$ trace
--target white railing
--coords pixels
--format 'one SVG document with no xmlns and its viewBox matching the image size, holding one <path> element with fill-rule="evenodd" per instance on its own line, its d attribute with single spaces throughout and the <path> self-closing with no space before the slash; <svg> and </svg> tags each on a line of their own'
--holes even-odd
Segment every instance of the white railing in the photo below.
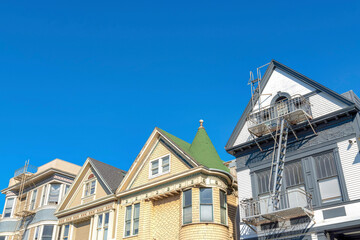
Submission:
<svg viewBox="0 0 360 240">
<path fill-rule="evenodd" d="M 281 116 L 285 116 L 296 111 L 301 110 L 310 116 L 311 116 L 311 112 L 310 103 L 307 99 L 300 95 L 294 95 L 289 99 L 285 99 L 276 103 L 259 109 L 252 112 L 248 117 L 248 123 L 250 127 L 264 123 L 268 122 L 271 123 L 272 121 L 276 122 L 276 119 Z"/>
<path fill-rule="evenodd" d="M 240 202 L 241 209 L 240 210 L 241 219 L 254 217 L 259 216 L 266 214 L 270 214 L 273 212 L 289 209 L 300 207 L 301 208 L 305 208 L 312 211 L 312 196 L 301 188 L 292 188 L 294 189 L 289 189 L 280 195 L 280 205 L 279 209 L 274 209 L 272 205 L 272 200 L 270 195 L 259 196 L 258 199 L 245 199 Z"/>
</svg>

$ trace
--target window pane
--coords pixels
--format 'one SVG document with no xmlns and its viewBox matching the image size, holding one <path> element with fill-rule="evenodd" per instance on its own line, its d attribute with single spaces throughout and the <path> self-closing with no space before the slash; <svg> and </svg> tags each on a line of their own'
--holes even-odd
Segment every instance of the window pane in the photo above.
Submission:
<svg viewBox="0 0 360 240">
<path fill-rule="evenodd" d="M 94 194 L 95 192 L 96 180 L 95 180 L 91 182 L 91 187 L 90 194 Z"/>
<path fill-rule="evenodd" d="M 200 219 L 201 221 L 212 222 L 213 220 L 212 205 L 201 205 L 200 208 L 200 212 L 201 214 Z"/>
<path fill-rule="evenodd" d="M 225 207 L 226 208 L 227 201 L 226 200 L 226 196 L 225 192 L 221 191 L 220 192 L 220 205 L 221 207 Z"/>
<path fill-rule="evenodd" d="M 165 172 L 169 171 L 169 156 L 165 156 L 167 157 L 162 158 L 162 162 L 163 172 Z"/>
<path fill-rule="evenodd" d="M 266 171 L 264 171 L 257 173 L 258 186 L 259 190 L 259 194 L 266 193 L 270 192 L 269 191 L 269 183 L 270 171 L 268 170 Z"/>
<path fill-rule="evenodd" d="M 165 165 L 164 167 L 163 165 L 163 171 L 162 169 L 163 173 L 170 171 L 169 170 L 169 165 Z"/>
<path fill-rule="evenodd" d="M 105 228 L 104 230 L 104 234 L 103 239 L 106 240 L 108 239 L 108 228 Z"/>
<path fill-rule="evenodd" d="M 125 236 L 130 236 L 131 221 L 127 221 L 125 224 Z"/>
<path fill-rule="evenodd" d="M 64 237 L 68 237 L 69 233 L 69 225 L 65 225 L 64 232 Z"/>
<path fill-rule="evenodd" d="M 221 222 L 222 224 L 226 224 L 226 209 L 225 208 L 221 208 L 220 210 L 221 216 Z"/>
<path fill-rule="evenodd" d="M 317 175 L 319 179 L 325 178 L 327 177 L 336 176 L 337 174 L 334 158 L 334 156 L 333 152 L 326 152 L 328 153 L 323 153 L 320 155 L 314 156 L 315 161 L 316 165 Z"/>
<path fill-rule="evenodd" d="M 55 226 L 51 225 L 44 225 L 43 230 L 42 236 L 42 240 L 50 240 L 52 239 L 53 227 Z"/>
<path fill-rule="evenodd" d="M 34 239 L 37 240 L 39 239 L 39 226 L 37 226 L 35 230 Z"/>
<path fill-rule="evenodd" d="M 33 210 L 35 206 L 35 202 L 37 194 L 37 189 L 35 189 L 32 194 L 32 196 L 30 204 L 30 210 Z"/>
<path fill-rule="evenodd" d="M 0 236 L 0 240 L 5 240 L 5 236 Z"/>
<path fill-rule="evenodd" d="M 193 222 L 192 221 L 192 208 L 191 206 L 189 207 L 183 208 L 183 222 L 184 224 L 189 223 Z"/>
<path fill-rule="evenodd" d="M 192 193 L 191 188 L 190 190 L 184 191 L 183 194 L 183 205 L 184 207 L 189 206 L 193 205 L 192 204 Z"/>
<path fill-rule="evenodd" d="M 99 215 L 98 218 L 98 227 L 97 225 L 98 228 L 102 228 L 102 225 L 103 215 Z"/>
<path fill-rule="evenodd" d="M 140 208 L 140 204 L 135 204 L 134 207 L 134 214 L 133 219 L 134 217 L 133 229 L 133 233 L 134 235 L 138 234 L 139 222 L 139 216 Z"/>
<path fill-rule="evenodd" d="M 200 191 L 200 203 L 203 204 L 212 204 L 212 188 L 201 188 Z"/>
<path fill-rule="evenodd" d="M 64 195 L 67 193 L 70 187 L 70 185 L 65 185 L 65 188 Z"/>
<path fill-rule="evenodd" d="M 157 161 L 153 161 L 152 164 L 152 168 L 158 168 L 159 162 L 159 160 L 155 160 Z"/>
<path fill-rule="evenodd" d="M 106 226 L 107 228 L 109 221 L 109 213 L 105 213 L 105 217 L 104 226 Z"/>
<path fill-rule="evenodd" d="M 49 199 L 49 203 L 57 203 L 59 198 L 60 188 L 60 184 L 51 184 L 50 188 Z"/>
<path fill-rule="evenodd" d="M 127 206 L 126 209 L 126 216 L 125 220 L 131 220 L 131 216 L 132 206 Z"/>
<path fill-rule="evenodd" d="M 134 235 L 138 234 L 139 226 L 139 220 L 134 220 L 133 227 L 133 235 Z"/>
<path fill-rule="evenodd" d="M 337 177 L 333 177 L 335 178 L 323 179 L 325 180 L 320 180 L 319 183 L 320 192 L 322 200 L 323 203 L 341 200 L 341 194 L 338 179 Z"/>
<path fill-rule="evenodd" d="M 140 204 L 135 204 L 134 207 L 134 218 L 139 218 L 139 216 Z"/>
<path fill-rule="evenodd" d="M 285 164 L 285 168 L 284 172 L 286 184 L 287 187 L 291 187 L 296 185 L 300 185 L 304 183 L 302 168 L 301 162 L 295 162 L 297 163 Z"/>
</svg>

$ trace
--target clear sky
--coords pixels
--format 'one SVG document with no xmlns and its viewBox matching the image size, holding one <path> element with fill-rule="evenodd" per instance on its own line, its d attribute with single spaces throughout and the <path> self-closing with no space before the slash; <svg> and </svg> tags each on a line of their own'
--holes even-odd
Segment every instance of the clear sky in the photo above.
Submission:
<svg viewBox="0 0 360 240">
<path fill-rule="evenodd" d="M 199 119 L 204 119 L 204 126 L 223 160 L 232 160 L 231 156 L 224 151 L 224 147 L 250 96 L 250 89 L 247 85 L 249 71 L 274 59 L 294 69 L 340 93 L 353 89 L 355 93 L 360 94 L 360 1 L 228 1 L 3 1 L 0 6 L 0 154 L 1 164 L 0 189 L 6 188 L 10 177 L 29 158 L 31 164 L 39 166 L 57 157 L 81 165 L 89 156 L 127 171 L 156 125 L 157 126 L 187 141 L 191 142 L 197 131 Z M 4 197 L 0 198 L 1 210 Z"/>
</svg>

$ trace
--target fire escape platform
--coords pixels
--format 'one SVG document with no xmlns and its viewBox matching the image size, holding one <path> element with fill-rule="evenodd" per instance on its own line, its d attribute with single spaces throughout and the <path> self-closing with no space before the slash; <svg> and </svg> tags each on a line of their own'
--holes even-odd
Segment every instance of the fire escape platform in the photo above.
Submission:
<svg viewBox="0 0 360 240">
<path fill-rule="evenodd" d="M 260 123 L 260 124 L 255 125 L 248 128 L 248 131 L 257 137 L 260 137 L 264 135 L 269 134 L 278 130 L 277 119 L 272 119 Z M 312 116 L 301 109 L 298 109 L 294 111 L 283 115 L 282 117 L 288 121 L 289 123 L 293 125 L 312 119 Z"/>
<path fill-rule="evenodd" d="M 292 218 L 300 217 L 305 216 L 309 216 L 311 219 L 314 215 L 313 211 L 308 209 L 309 208 L 301 207 L 293 207 L 295 208 L 291 208 L 283 209 L 267 213 L 251 216 L 242 219 L 243 221 L 244 222 L 250 224 L 254 226 L 258 226 L 265 223 L 288 220 Z"/>
</svg>

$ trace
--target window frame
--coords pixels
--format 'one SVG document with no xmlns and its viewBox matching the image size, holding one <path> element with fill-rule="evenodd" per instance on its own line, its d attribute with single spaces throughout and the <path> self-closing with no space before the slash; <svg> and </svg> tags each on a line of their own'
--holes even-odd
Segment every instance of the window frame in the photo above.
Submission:
<svg viewBox="0 0 360 240">
<path fill-rule="evenodd" d="M 159 176 L 169 173 L 170 173 L 171 167 L 171 154 L 166 154 L 162 156 L 152 160 L 149 163 L 149 179 L 158 177 Z M 156 174 L 152 174 L 152 169 L 153 171 L 152 164 L 153 162 L 157 161 L 158 161 L 158 165 L 157 170 L 158 168 L 158 173 Z M 168 157 L 168 169 L 167 171 L 163 171 L 163 158 L 166 158 L 164 157 Z"/>
<path fill-rule="evenodd" d="M 140 212 L 141 206 L 139 202 L 137 203 L 133 203 L 135 204 L 125 206 L 124 227 L 124 234 L 123 238 L 127 238 L 139 235 L 140 223 L 141 210 Z M 135 206 L 139 206 L 139 214 L 138 218 L 137 218 L 139 222 L 138 227 L 138 231 L 135 235 L 134 232 L 134 222 L 135 216 L 134 218 L 135 212 Z M 129 220 L 126 219 L 127 215 L 127 210 L 130 206 L 130 234 L 128 236 L 126 233 L 126 222 L 128 222 Z"/>
<path fill-rule="evenodd" d="M 199 189 L 199 207 L 200 222 L 214 222 L 214 192 L 212 187 L 202 187 L 200 188 Z M 202 219 L 202 214 L 201 207 L 202 205 L 211 206 L 212 211 L 211 215 L 212 217 L 211 221 L 203 220 Z M 211 189 L 211 204 L 209 203 L 201 203 L 201 189 Z"/>
<path fill-rule="evenodd" d="M 15 197 L 17 196 L 9 196 L 11 197 L 6 197 L 6 198 L 3 210 L 2 219 L 5 218 L 12 218 L 14 213 L 14 210 L 17 198 Z M 9 217 L 5 217 L 5 212 L 7 203 L 9 199 L 13 199 L 13 202 L 11 208 L 10 215 Z"/>
<path fill-rule="evenodd" d="M 97 214 L 95 228 L 95 239 L 98 240 L 105 240 L 109 239 L 110 227 L 110 211 L 106 211 L 108 212 L 104 212 Z M 104 238 L 105 229 L 107 229 L 107 239 Z M 106 226 L 106 223 L 106 215 L 108 215 L 108 222 Z M 99 225 L 99 220 L 101 216 L 102 222 L 101 220 L 101 225 Z"/>
<path fill-rule="evenodd" d="M 34 210 L 36 206 L 36 201 L 38 193 L 38 189 L 37 188 L 35 189 L 31 192 L 31 196 L 29 206 L 29 210 Z M 34 194 L 35 192 L 35 196 L 34 198 Z"/>
<path fill-rule="evenodd" d="M 61 188 L 63 184 L 58 182 L 52 182 L 47 185 L 49 185 L 48 190 L 47 196 L 46 198 L 47 200 L 46 205 L 58 205 L 60 203 L 61 199 Z M 57 202 L 50 202 L 50 197 L 52 185 L 59 185 L 57 200 Z"/>
<path fill-rule="evenodd" d="M 182 204 L 182 223 L 183 225 L 192 223 L 193 218 L 192 215 L 192 209 L 193 203 L 192 198 L 193 192 L 192 194 L 192 190 L 191 188 L 183 191 Z M 189 222 L 185 222 L 185 216 L 184 212 L 186 212 L 183 210 L 187 208 L 190 208 L 191 210 L 191 220 Z M 183 193 L 190 191 L 190 200 L 191 204 L 186 206 L 185 205 L 185 194 Z"/>
<path fill-rule="evenodd" d="M 228 225 L 228 208 L 227 195 L 226 191 L 219 189 L 219 195 L 220 211 L 220 223 L 226 225 Z M 225 223 L 222 222 L 221 214 L 223 210 L 224 212 L 225 210 Z M 221 203 L 221 194 L 223 194 L 224 198 L 224 200 L 225 206 L 222 206 Z"/>
<path fill-rule="evenodd" d="M 61 231 L 61 235 L 60 239 L 63 240 L 70 240 L 71 238 L 71 226 L 68 222 L 68 224 L 62 225 L 64 227 L 61 229 L 62 233 Z M 68 226 L 68 232 L 66 237 L 65 235 L 66 227 Z"/>
<path fill-rule="evenodd" d="M 93 196 L 96 194 L 97 186 L 97 180 L 96 178 L 92 178 L 84 182 L 83 191 L 82 199 L 83 198 L 85 198 Z M 89 193 L 87 196 L 86 192 L 87 194 L 87 186 L 89 186 Z M 94 188 L 93 188 L 92 187 L 92 183 L 94 183 Z M 94 189 L 94 191 L 92 194 L 91 191 L 92 189 Z"/>
<path fill-rule="evenodd" d="M 41 226 L 41 230 L 40 239 L 43 240 L 43 238 L 44 230 L 45 226 L 52 226 L 51 240 L 52 239 L 54 239 L 54 235 L 56 232 L 56 225 L 52 224 L 45 224 Z"/>
</svg>

